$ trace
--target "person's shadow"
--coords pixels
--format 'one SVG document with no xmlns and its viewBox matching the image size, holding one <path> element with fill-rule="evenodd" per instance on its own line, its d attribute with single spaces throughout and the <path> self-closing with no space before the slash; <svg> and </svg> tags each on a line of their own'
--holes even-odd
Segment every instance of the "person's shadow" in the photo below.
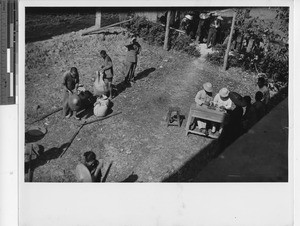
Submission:
<svg viewBox="0 0 300 226">
<path fill-rule="evenodd" d="M 124 81 L 121 82 L 113 86 L 113 93 L 114 97 L 116 97 L 124 91 L 127 89 L 125 88 L 131 87 Z M 134 80 L 136 81 L 146 77 L 151 73 L 156 70 L 156 69 L 152 67 L 152 68 L 145 69 L 145 70 L 137 74 Z"/>
<path fill-rule="evenodd" d="M 127 177 L 127 178 L 120 182 L 134 182 L 138 180 L 138 176 L 136 173 L 135 175 L 133 171 L 132 174 Z"/>
<path fill-rule="evenodd" d="M 155 71 L 156 69 L 152 67 L 147 69 L 146 69 L 143 71 L 138 73 L 135 78 L 136 81 L 146 77 L 151 73 Z"/>
</svg>

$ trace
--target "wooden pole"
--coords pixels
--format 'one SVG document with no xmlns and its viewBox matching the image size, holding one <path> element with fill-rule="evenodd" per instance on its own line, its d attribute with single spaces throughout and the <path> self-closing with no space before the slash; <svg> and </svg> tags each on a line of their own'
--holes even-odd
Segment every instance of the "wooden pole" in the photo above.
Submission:
<svg viewBox="0 0 300 226">
<path fill-rule="evenodd" d="M 85 35 L 92 33 L 94 34 L 95 33 L 99 32 L 104 29 L 119 25 L 121 25 L 122 24 L 130 21 L 134 19 L 132 18 L 130 19 L 116 23 L 106 26 L 99 28 L 95 27 L 97 28 L 93 27 L 89 28 L 87 31 L 83 32 L 82 31 L 82 36 Z"/>
<path fill-rule="evenodd" d="M 63 152 L 61 153 L 60 158 L 62 157 L 71 145 L 73 141 L 78 134 L 82 128 L 83 126 L 96 122 L 101 121 L 105 119 L 109 118 L 116 115 L 121 114 L 121 112 L 119 112 L 112 114 L 95 120 L 93 120 L 88 122 L 86 121 L 83 123 L 81 125 L 74 135 L 72 137 L 68 143 L 68 144 Z"/>
<path fill-rule="evenodd" d="M 224 58 L 223 71 L 225 71 L 227 67 L 228 56 L 229 54 L 231 44 L 232 38 L 234 27 L 236 15 L 236 12 L 234 12 L 232 21 L 230 34 L 229 39 L 227 45 L 227 47 Z"/>
<path fill-rule="evenodd" d="M 100 9 L 96 11 L 96 14 L 95 27 L 100 28 L 101 28 L 101 13 Z"/>
<path fill-rule="evenodd" d="M 61 110 L 64 108 L 60 107 L 56 109 L 55 109 L 52 111 L 43 115 L 39 118 L 33 121 L 28 123 L 28 124 L 32 124 L 36 122 L 40 121 L 57 112 L 61 111 Z"/>
<path fill-rule="evenodd" d="M 169 10 L 167 14 L 166 29 L 165 36 L 164 45 L 163 49 L 164 47 L 164 50 L 167 50 L 168 48 L 169 32 L 170 28 L 170 19 L 171 11 Z"/>
</svg>

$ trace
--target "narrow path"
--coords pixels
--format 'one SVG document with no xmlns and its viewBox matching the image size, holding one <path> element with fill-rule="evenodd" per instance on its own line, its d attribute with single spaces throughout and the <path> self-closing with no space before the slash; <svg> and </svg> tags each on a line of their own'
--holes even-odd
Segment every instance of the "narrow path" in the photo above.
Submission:
<svg viewBox="0 0 300 226">
<path fill-rule="evenodd" d="M 171 77 L 169 77 L 168 83 L 170 83 L 170 86 L 174 88 L 171 97 L 172 95 L 172 104 L 177 103 L 178 105 L 178 101 L 186 102 L 185 98 L 190 95 L 191 89 L 191 88 L 197 86 L 197 87 L 201 87 L 201 85 L 196 83 L 198 82 L 201 77 L 201 70 L 204 70 L 203 69 L 207 54 L 212 52 L 212 50 L 206 48 L 206 44 L 200 44 L 198 47 L 199 51 L 200 49 L 201 56 L 198 58 L 192 61 L 185 69 L 184 73 L 181 75 L 183 79 L 181 79 L 180 83 L 181 84 L 176 86 L 174 83 L 174 79 Z"/>
<path fill-rule="evenodd" d="M 183 122 L 180 128 L 176 127 L 166 127 L 166 125 L 159 122 L 161 119 L 157 117 L 155 125 L 156 124 L 161 126 L 152 127 L 152 133 L 155 137 L 154 145 L 149 153 L 146 157 L 142 158 L 134 170 L 139 175 L 139 179 L 143 181 L 160 181 L 165 177 L 177 170 L 192 156 L 200 151 L 204 147 L 210 143 L 211 139 L 198 136 L 187 137 L 185 133 L 185 125 L 186 121 Z M 162 111 L 167 111 L 168 106 L 178 106 L 181 110 L 181 114 L 187 118 L 190 105 L 194 102 L 194 97 L 199 88 L 202 88 L 202 83 L 206 81 L 201 72 L 204 67 L 206 55 L 212 51 L 201 45 L 202 51 L 201 57 L 195 59 L 188 64 L 183 69 L 172 74 L 168 74 L 165 81 L 164 88 L 169 97 L 168 104 L 164 110 L 160 109 L 156 109 L 157 115 L 162 114 Z"/>
</svg>

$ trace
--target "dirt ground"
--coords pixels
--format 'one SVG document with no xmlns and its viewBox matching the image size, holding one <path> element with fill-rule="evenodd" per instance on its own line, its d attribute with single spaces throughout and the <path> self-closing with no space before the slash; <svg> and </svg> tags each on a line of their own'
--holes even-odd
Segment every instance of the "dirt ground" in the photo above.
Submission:
<svg viewBox="0 0 300 226">
<path fill-rule="evenodd" d="M 129 42 L 129 34 L 125 31 L 118 29 L 110 32 L 86 36 L 81 36 L 82 30 L 75 31 L 39 41 L 31 41 L 26 44 L 26 70 L 25 85 L 26 89 L 25 110 L 26 123 L 53 109 L 61 106 L 63 91 L 61 83 L 63 73 L 73 66 L 78 68 L 80 76 L 80 81 L 88 90 L 92 91 L 92 82 L 91 77 L 100 67 L 102 60 L 99 53 L 102 49 L 106 50 L 113 60 L 115 75 L 113 82 L 119 93 L 113 100 L 113 112 L 123 112 L 119 115 L 83 127 L 67 151 L 62 158 L 58 157 L 83 120 L 79 121 L 73 118 L 69 119 L 64 119 L 61 112 L 54 114 L 34 125 L 44 125 L 48 131 L 45 137 L 37 142 L 44 151 L 47 160 L 36 160 L 33 181 L 38 182 L 75 182 L 74 170 L 84 152 L 91 150 L 104 159 L 106 169 L 112 160 L 112 164 L 106 182 L 161 182 L 213 141 L 210 139 L 195 135 L 185 136 L 185 128 L 186 120 L 184 119 L 180 127 L 172 126 L 167 127 L 165 119 L 170 106 L 175 106 L 181 108 L 181 115 L 187 118 L 190 105 L 194 102 L 195 95 L 202 87 L 202 83 L 209 81 L 214 85 L 214 96 L 222 87 L 226 87 L 243 95 L 249 95 L 254 98 L 256 77 L 233 67 L 224 72 L 218 67 L 211 65 L 205 61 L 207 51 L 204 45 L 199 46 L 202 54 L 200 58 L 194 58 L 179 52 L 165 51 L 160 47 L 150 46 L 139 39 L 142 49 L 137 68 L 137 83 L 131 88 L 121 89 L 121 84 L 124 79 L 124 64 L 126 51 L 125 44 Z M 96 116 L 90 116 L 88 120 L 96 119 Z"/>
</svg>

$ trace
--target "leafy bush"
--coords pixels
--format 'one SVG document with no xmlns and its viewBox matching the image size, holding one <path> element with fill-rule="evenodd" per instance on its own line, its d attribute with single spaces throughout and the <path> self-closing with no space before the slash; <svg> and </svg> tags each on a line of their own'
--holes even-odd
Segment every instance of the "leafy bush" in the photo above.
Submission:
<svg viewBox="0 0 300 226">
<path fill-rule="evenodd" d="M 283 41 L 288 39 L 288 34 L 287 30 L 288 26 L 288 9 L 284 8 L 280 8 L 276 10 L 278 14 L 276 19 L 282 21 L 277 21 L 280 25 L 279 29 L 286 32 L 283 32 L 279 36 L 278 30 L 274 24 L 274 21 L 267 22 L 258 18 L 253 18 L 249 17 L 249 9 L 241 9 L 237 10 L 236 32 L 244 37 L 245 41 L 250 38 L 254 40 L 255 46 L 250 52 L 246 52 L 246 48 L 238 49 L 231 53 L 228 59 L 228 67 L 240 67 L 246 70 L 258 73 L 265 73 L 268 78 L 272 78 L 273 80 L 286 83 L 288 80 L 288 66 L 289 62 L 288 57 L 288 45 Z M 219 46 L 221 45 L 215 47 L 216 52 L 208 55 L 207 60 L 212 63 L 217 65 L 221 65 L 223 64 L 226 46 Z M 258 45 L 263 42 L 263 47 Z"/>
<path fill-rule="evenodd" d="M 163 46 L 165 37 L 165 28 L 161 25 L 148 21 L 145 17 L 134 17 L 132 21 L 129 22 L 124 25 L 131 33 L 137 34 L 147 42 L 150 44 L 158 46 Z M 195 47 L 190 45 L 191 41 L 190 37 L 185 34 L 181 34 L 174 30 L 170 29 L 169 36 L 169 48 L 178 51 L 182 51 L 192 56 L 199 57 L 200 55 L 199 51 Z"/>
</svg>

